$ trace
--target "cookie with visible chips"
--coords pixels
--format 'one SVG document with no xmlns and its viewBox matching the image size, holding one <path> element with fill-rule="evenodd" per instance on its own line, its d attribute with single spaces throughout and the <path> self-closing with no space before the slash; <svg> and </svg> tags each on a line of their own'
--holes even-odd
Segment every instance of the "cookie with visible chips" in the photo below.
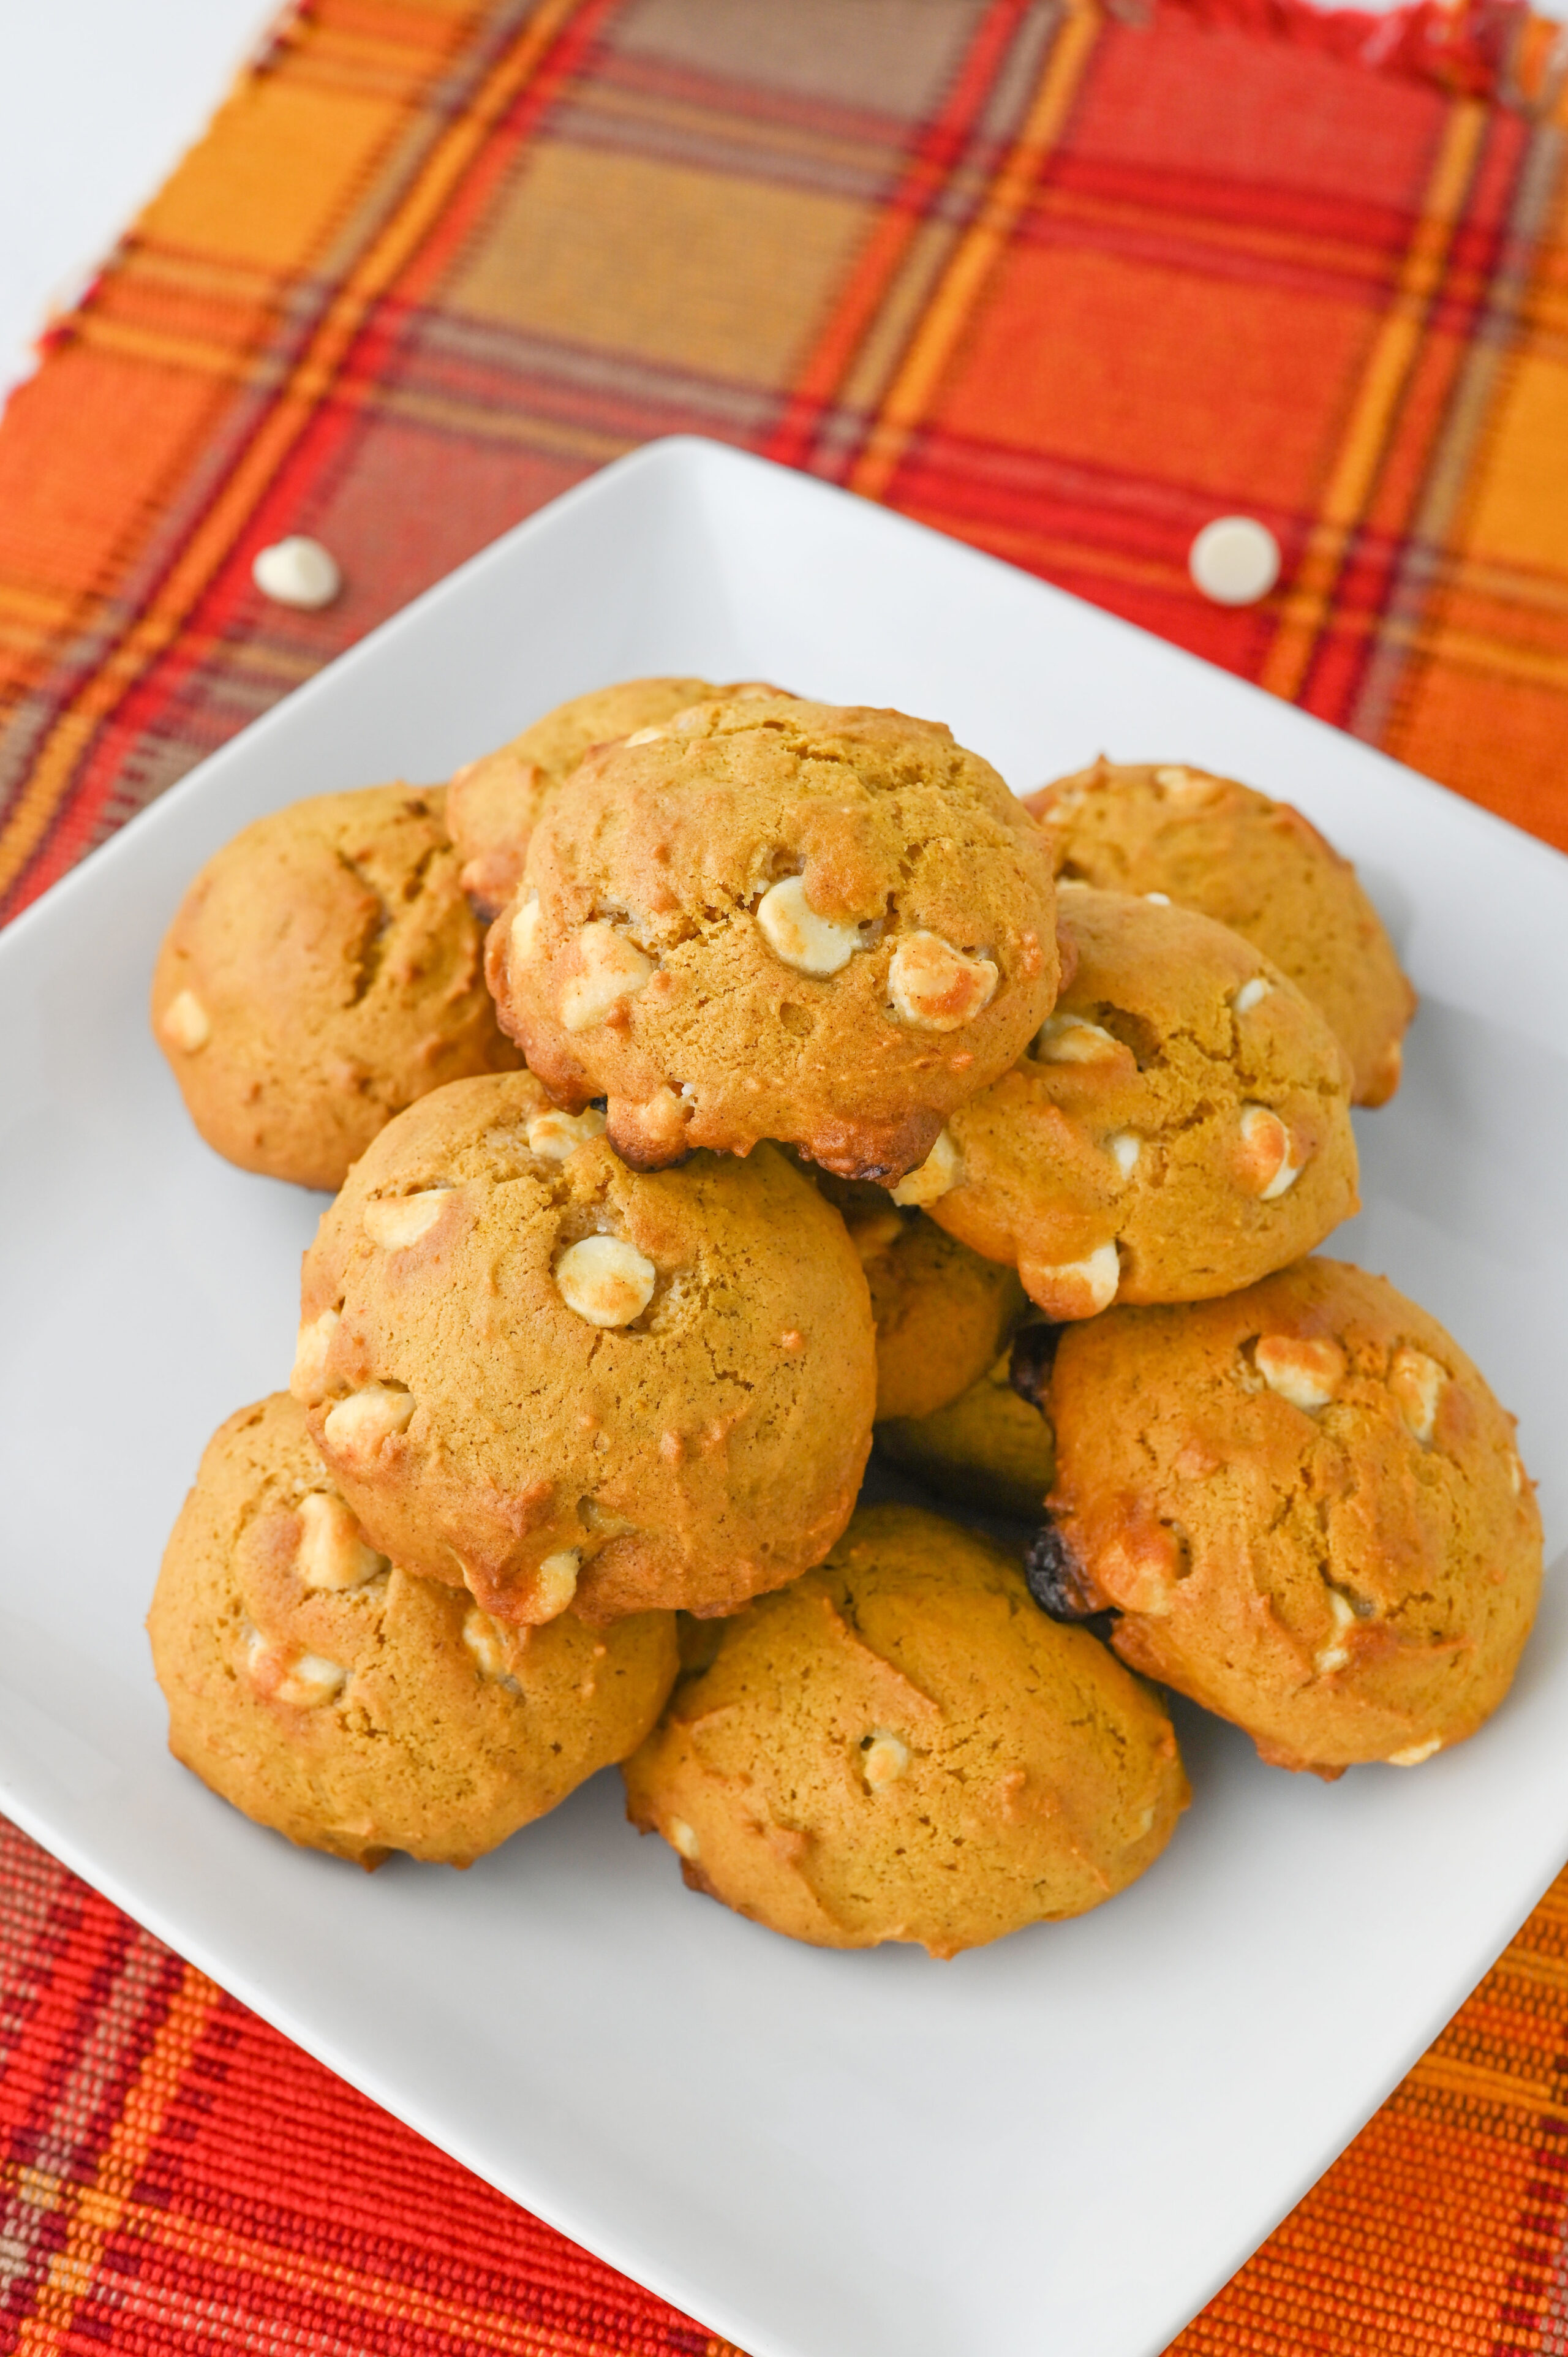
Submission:
<svg viewBox="0 0 1568 2357">
<path fill-rule="evenodd" d="M 519 1055 L 499 1029 L 484 981 L 482 932 L 458 881 L 458 857 L 446 831 L 442 791 L 395 784 L 302 800 L 246 827 L 207 863 L 189 887 L 158 953 L 152 990 L 152 1026 L 199 1134 L 220 1155 L 242 1168 L 314 1189 L 335 1189 L 379 1131 L 403 1107 L 451 1079 L 516 1068 Z"/>
<path fill-rule="evenodd" d="M 946 1957 L 1034 1923 L 1083 1913 L 1134 1880 L 1163 1850 L 1189 1796 L 1173 1730 L 1160 1702 L 1086 1632 L 1058 1627 L 1034 1607 L 1015 1560 L 979 1535 L 911 1507 L 863 1508 L 825 1564 L 784 1591 L 758 1599 L 717 1628 L 707 1663 L 680 1680 L 658 1728 L 623 1767 L 632 1823 L 670 1841 L 689 1884 L 769 1928 L 821 1946 L 857 1949 L 901 1940 Z"/>
<path fill-rule="evenodd" d="M 373 1544 L 410 1571 L 467 1587 L 495 1618 L 539 1623 L 569 1608 L 596 1621 L 657 1608 L 720 1614 L 819 1562 L 848 1520 L 869 1449 L 875 1390 L 875 1337 L 865 1276 L 838 1212 L 770 1146 L 743 1160 L 701 1155 L 672 1172 L 633 1173 L 613 1154 L 597 1114 L 564 1114 L 528 1072 L 455 1084 L 413 1108 L 375 1140 L 325 1216 L 304 1265 L 299 1348 L 292 1383 L 328 1467 Z"/>
<path fill-rule="evenodd" d="M 1295 808 L 1226 778 L 1182 764 L 1115 764 L 1101 758 L 1088 769 L 1055 781 L 1027 798 L 1027 806 L 1050 829 L 1059 876 L 1113 891 L 1160 892 L 1227 925 L 1254 944 L 1321 1009 L 1351 1059 L 1354 1102 L 1372 1107 L 1387 1102 L 1400 1083 L 1404 1035 L 1416 1003 L 1382 921 L 1352 867 Z"/>
<path fill-rule="evenodd" d="M 1093 1317 L 1112 1302 L 1191 1301 L 1234 1290 L 1307 1253 L 1358 1208 L 1356 1156 L 1345 1055 L 1320 1012 L 1243 938 L 1193 910 L 1075 886 L 1060 893 L 1060 928 L 1076 948 L 1076 968 L 1053 1014 L 1012 1072 L 950 1116 L 940 1145 L 942 1189 L 925 1206 L 937 1222 L 983 1254 L 1015 1264 L 1027 1294 L 1052 1320 Z"/>
<path fill-rule="evenodd" d="M 696 1146 L 743 1155 L 763 1137 L 796 1145 L 820 1165 L 848 1178 L 898 1182 L 929 1154 L 948 1112 L 1006 1070 L 1049 1011 L 1058 984 L 1055 902 L 1047 843 L 994 771 L 940 726 L 892 712 L 752 699 L 702 705 L 585 760 L 553 797 L 532 836 L 520 892 L 489 933 L 487 967 L 502 1023 L 559 1102 L 574 1109 L 605 1096 L 611 1143 L 636 1168 L 661 1168 Z"/>
<path fill-rule="evenodd" d="M 1437 1321 L 1380 1278 L 1342 1263 L 1315 1257 L 1220 1300 L 1177 1308 L 1120 1308 L 1061 1332 L 1048 1389 L 1058 1457 L 1050 1522 L 1030 1573 L 1036 1595 L 1068 1617 L 1114 1611 L 1113 1644 L 1127 1663 L 1246 1728 L 1268 1761 L 1331 1777 L 1357 1761 L 1413 1765 L 1470 1736 L 1504 1697 L 1533 1619 L 1541 1578 L 1541 1522 L 1505 1414 L 1477 1368 Z"/>
<path fill-rule="evenodd" d="M 215 1434 L 166 1549 L 148 1622 L 175 1755 L 231 1804 L 296 1842 L 373 1867 L 395 1849 L 425 1860 L 466 1865 L 557 1804 L 583 1780 L 632 1750 L 653 1724 L 677 1670 L 675 1616 L 646 1613 L 598 1633 L 570 1616 L 532 1631 L 495 1623 L 459 1589 L 397 1569 L 370 1546 L 311 1444 L 299 1405 L 281 1394 L 236 1413 Z"/>
</svg>

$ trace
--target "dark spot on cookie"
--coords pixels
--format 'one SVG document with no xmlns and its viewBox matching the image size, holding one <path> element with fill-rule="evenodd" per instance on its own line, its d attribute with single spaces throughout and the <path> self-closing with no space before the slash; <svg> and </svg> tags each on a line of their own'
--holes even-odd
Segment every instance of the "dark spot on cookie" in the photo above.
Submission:
<svg viewBox="0 0 1568 2357">
<path fill-rule="evenodd" d="M 1008 1377 L 1014 1391 L 1042 1413 L 1047 1411 L 1049 1383 L 1062 1327 L 1044 1322 L 1025 1324 L 1014 1340 Z"/>
<path fill-rule="evenodd" d="M 1087 1597 L 1081 1571 L 1055 1523 L 1048 1521 L 1042 1525 L 1027 1549 L 1025 1561 L 1025 1578 L 1035 1601 L 1051 1619 L 1065 1622 L 1086 1621 L 1095 1615 L 1095 1609 Z"/>
</svg>

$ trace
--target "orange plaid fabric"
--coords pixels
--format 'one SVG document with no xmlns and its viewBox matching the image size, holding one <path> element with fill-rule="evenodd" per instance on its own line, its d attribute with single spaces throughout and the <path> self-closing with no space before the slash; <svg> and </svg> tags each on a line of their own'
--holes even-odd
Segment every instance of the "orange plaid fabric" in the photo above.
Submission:
<svg viewBox="0 0 1568 2357">
<path fill-rule="evenodd" d="M 317 0 L 298 9 L 70 316 L 0 422 L 0 914 L 11 914 L 204 754 L 463 557 L 611 457 L 660 432 L 704 431 L 807 468 L 992 549 L 1291 697 L 1561 845 L 1568 837 L 1568 186 L 1557 36 L 1505 0 L 1326 20 L 1294 0 Z M 0 2347 L 717 2353 L 720 2344 L 502 2201 L 362 2103 L 12 1834 L 0 1840 Z M 1568 2352 L 1568 1891 L 1559 1885 L 1423 2063 L 1298 2211 L 1177 2343 L 1185 2357 Z M 1234 510 L 1268 522 L 1285 554 L 1281 587 L 1258 608 L 1226 612 L 1197 596 L 1184 565 L 1196 529 Z M 345 568 L 343 598 L 317 616 L 266 605 L 250 581 L 255 551 L 293 531 L 319 536 Z"/>
</svg>

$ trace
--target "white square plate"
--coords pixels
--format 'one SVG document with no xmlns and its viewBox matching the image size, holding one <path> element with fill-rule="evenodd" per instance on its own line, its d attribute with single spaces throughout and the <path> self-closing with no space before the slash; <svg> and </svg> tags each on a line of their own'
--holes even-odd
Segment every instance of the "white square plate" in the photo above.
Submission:
<svg viewBox="0 0 1568 2357">
<path fill-rule="evenodd" d="M 1568 1623 L 1558 1576 L 1509 1703 L 1476 1739 L 1414 1773 L 1365 1768 L 1329 1786 L 1261 1767 L 1243 1738 L 1193 1712 L 1182 1720 L 1197 1798 L 1167 1854 L 1135 1889 L 1095 1914 L 940 1964 L 904 1949 L 842 1956 L 792 1945 L 685 1893 L 664 1845 L 630 1835 L 612 1773 L 464 1876 L 396 1863 L 370 1878 L 250 1827 L 170 1762 L 141 1623 L 162 1545 L 209 1430 L 233 1407 L 285 1382 L 295 1325 L 296 1269 L 319 1200 L 229 1169 L 196 1140 L 145 1025 L 154 949 L 192 871 L 244 822 L 297 796 L 397 776 L 438 779 L 564 695 L 640 672 L 771 676 L 810 692 L 943 716 L 1022 790 L 1094 754 L 1188 759 L 1259 782 L 1299 803 L 1362 865 L 1423 996 L 1402 1096 L 1363 1125 L 1365 1213 L 1335 1247 L 1389 1275 L 1448 1323 L 1521 1417 L 1554 1556 L 1565 1525 L 1568 1071 L 1558 1045 L 1568 999 L 1568 861 L 1295 710 L 995 562 L 801 477 L 697 441 L 672 441 L 616 465 L 496 544 L 201 767 L 0 937 L 0 1804 L 63 1859 L 323 2061 L 526 2205 L 759 2357 L 1142 2357 L 1160 2350 L 1352 2136 L 1492 1960 L 1568 1853 Z"/>
</svg>

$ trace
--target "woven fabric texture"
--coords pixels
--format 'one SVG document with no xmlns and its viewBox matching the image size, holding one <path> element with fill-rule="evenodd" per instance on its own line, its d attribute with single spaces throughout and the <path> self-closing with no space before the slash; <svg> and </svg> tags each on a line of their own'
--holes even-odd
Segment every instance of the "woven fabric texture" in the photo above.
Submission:
<svg viewBox="0 0 1568 2357">
<path fill-rule="evenodd" d="M 13 913 L 207 752 L 462 558 L 610 457 L 658 433 L 700 430 L 803 467 L 997 552 L 1295 700 L 1563 845 L 1568 834 L 1568 199 L 1556 36 L 1505 1 L 1326 21 L 1294 0 L 1163 0 L 1151 10 L 1069 0 L 319 0 L 295 12 L 47 347 L 0 424 L 0 914 Z M 491 2194 L 319 2070 L 10 1832 L 0 1842 L 0 2349 L 715 2352 L 723 2346 Z M 1568 2352 L 1568 1889 L 1558 1887 L 1427 2058 L 1284 2226 L 1180 2341 L 1184 2357 Z M 1185 552 L 1200 524 L 1236 510 L 1264 519 L 1284 551 L 1281 587 L 1254 608 L 1222 611 L 1190 587 Z M 251 584 L 254 553 L 295 531 L 319 536 L 345 568 L 342 599 L 316 616 L 266 605 Z"/>
</svg>

